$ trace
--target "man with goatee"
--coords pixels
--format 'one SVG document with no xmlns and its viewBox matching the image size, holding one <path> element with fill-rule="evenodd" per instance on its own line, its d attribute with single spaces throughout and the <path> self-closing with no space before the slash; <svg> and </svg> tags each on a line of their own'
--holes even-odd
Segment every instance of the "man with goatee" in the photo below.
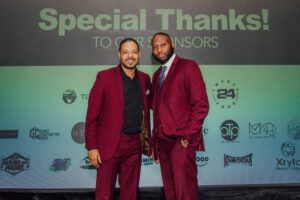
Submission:
<svg viewBox="0 0 300 200">
<path fill-rule="evenodd" d="M 136 68 L 139 61 L 140 51 L 138 43 L 133 38 L 127 38 L 121 41 L 118 53 L 120 64 L 113 68 L 99 72 L 96 80 L 90 92 L 86 120 L 86 127 L 85 131 L 86 139 L 86 146 L 90 162 L 97 168 L 96 193 L 96 200 L 112 200 L 117 177 L 120 185 L 120 199 L 125 200 L 137 200 L 137 195 L 139 182 L 141 163 L 141 142 L 140 138 L 141 128 L 141 123 L 144 116 L 145 125 L 150 139 L 150 125 L 149 116 L 150 90 L 151 88 L 150 77 Z"/>
</svg>

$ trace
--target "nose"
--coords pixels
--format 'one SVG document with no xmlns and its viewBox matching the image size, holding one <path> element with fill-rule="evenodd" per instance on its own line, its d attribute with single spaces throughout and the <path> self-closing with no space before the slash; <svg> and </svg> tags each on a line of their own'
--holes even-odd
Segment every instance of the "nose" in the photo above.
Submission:
<svg viewBox="0 0 300 200">
<path fill-rule="evenodd" d="M 133 53 L 131 52 L 129 52 L 128 55 L 129 58 L 132 58 L 133 57 Z"/>
<path fill-rule="evenodd" d="M 162 50 L 162 46 L 160 44 L 157 48 L 157 52 L 160 53 Z"/>
</svg>

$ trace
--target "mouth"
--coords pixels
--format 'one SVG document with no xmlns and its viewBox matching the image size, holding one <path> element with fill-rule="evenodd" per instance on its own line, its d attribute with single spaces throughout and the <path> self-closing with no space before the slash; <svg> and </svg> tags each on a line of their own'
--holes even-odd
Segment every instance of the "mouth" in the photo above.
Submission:
<svg viewBox="0 0 300 200">
<path fill-rule="evenodd" d="M 134 59 L 127 59 L 126 62 L 130 65 L 131 65 L 135 64 L 136 60 Z"/>
<path fill-rule="evenodd" d="M 163 60 L 164 59 L 168 56 L 164 55 L 158 55 L 158 58 Z"/>
</svg>

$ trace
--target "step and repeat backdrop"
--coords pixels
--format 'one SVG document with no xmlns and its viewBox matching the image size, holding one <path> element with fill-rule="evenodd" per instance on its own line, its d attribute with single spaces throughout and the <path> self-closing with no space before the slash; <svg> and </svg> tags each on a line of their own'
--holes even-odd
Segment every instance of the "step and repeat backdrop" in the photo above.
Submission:
<svg viewBox="0 0 300 200">
<path fill-rule="evenodd" d="M 138 68 L 151 76 L 159 66 L 151 57 L 151 36 L 160 30 L 169 33 L 173 39 L 176 54 L 197 61 L 205 79 L 210 105 L 210 111 L 205 121 L 203 129 L 206 151 L 197 153 L 198 179 L 200 186 L 221 185 L 257 185 L 300 184 L 300 39 L 300 12 L 300 3 L 295 0 L 282 1 L 260 0 L 247 1 L 233 0 L 218 1 L 214 0 L 176 0 L 154 1 L 139 0 L 117 1 L 90 0 L 77 2 L 69 0 L 62 1 L 52 0 L 0 1 L 0 189 L 58 189 L 95 188 L 96 171 L 89 163 L 84 145 L 85 119 L 89 92 L 95 80 L 97 72 L 117 65 L 119 61 L 117 56 L 119 43 L 123 38 L 132 37 L 139 42 L 141 49 L 141 58 Z M 140 187 L 162 186 L 160 167 L 147 157 L 143 157 Z"/>
</svg>

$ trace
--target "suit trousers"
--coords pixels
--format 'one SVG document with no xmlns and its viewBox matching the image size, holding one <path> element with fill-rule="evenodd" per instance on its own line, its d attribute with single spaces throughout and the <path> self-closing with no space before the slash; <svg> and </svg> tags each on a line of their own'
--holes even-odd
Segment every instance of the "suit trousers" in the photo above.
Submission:
<svg viewBox="0 0 300 200">
<path fill-rule="evenodd" d="M 181 141 L 179 138 L 172 141 L 160 140 L 158 141 L 159 155 L 160 164 L 165 193 L 166 200 L 199 200 L 198 187 L 197 173 L 196 156 L 196 152 L 192 147 L 183 148 L 181 145 Z"/>
<path fill-rule="evenodd" d="M 112 200 L 117 178 L 120 186 L 120 200 L 137 200 L 139 180 L 141 167 L 141 143 L 139 134 L 135 134 L 133 135 L 122 135 L 120 139 L 119 145 L 116 151 L 113 156 L 110 160 L 103 160 L 101 164 L 97 170 L 96 191 L 96 200 Z M 100 157 L 101 155 L 101 149 L 100 151 Z"/>
</svg>

